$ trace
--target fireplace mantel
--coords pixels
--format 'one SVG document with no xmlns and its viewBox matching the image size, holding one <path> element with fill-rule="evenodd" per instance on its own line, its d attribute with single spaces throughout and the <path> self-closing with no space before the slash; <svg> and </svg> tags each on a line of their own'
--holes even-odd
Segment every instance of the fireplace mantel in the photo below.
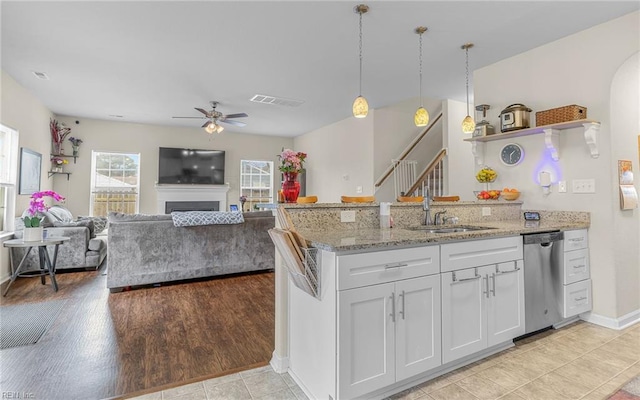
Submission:
<svg viewBox="0 0 640 400">
<path fill-rule="evenodd" d="M 182 185 L 156 184 L 157 200 L 157 214 L 165 214 L 165 203 L 168 201 L 218 201 L 220 211 L 227 211 L 227 194 L 229 190 L 229 185 Z"/>
</svg>

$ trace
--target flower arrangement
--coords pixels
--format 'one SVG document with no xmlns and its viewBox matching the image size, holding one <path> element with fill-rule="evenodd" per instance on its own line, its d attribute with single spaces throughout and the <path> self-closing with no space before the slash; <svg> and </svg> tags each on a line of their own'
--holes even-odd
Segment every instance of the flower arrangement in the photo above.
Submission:
<svg viewBox="0 0 640 400">
<path fill-rule="evenodd" d="M 54 145 L 54 154 L 62 154 L 62 144 L 65 139 L 71 132 L 71 128 L 65 126 L 61 123 L 54 119 L 50 119 L 50 131 L 52 136 L 52 140 Z"/>
<path fill-rule="evenodd" d="M 278 156 L 281 161 L 281 165 L 279 166 L 279 170 L 283 172 L 290 173 L 298 173 L 304 171 L 303 164 L 308 154 L 301 152 L 296 152 L 290 149 L 284 149 L 280 155 Z"/>
<path fill-rule="evenodd" d="M 52 197 L 56 201 L 63 201 L 66 199 L 54 191 L 46 191 L 36 192 L 32 194 L 28 210 L 27 211 L 29 215 L 24 217 L 23 220 L 26 227 L 40 227 L 41 222 L 43 218 L 42 213 L 46 211 L 50 208 L 44 204 L 44 197 Z"/>
<path fill-rule="evenodd" d="M 82 143 L 83 143 L 82 139 L 73 137 L 71 137 L 67 140 L 72 143 L 73 146 L 78 146 Z"/>
<path fill-rule="evenodd" d="M 51 162 L 59 166 L 63 165 L 68 164 L 68 160 L 65 159 L 60 157 L 55 156 L 51 158 Z"/>
</svg>

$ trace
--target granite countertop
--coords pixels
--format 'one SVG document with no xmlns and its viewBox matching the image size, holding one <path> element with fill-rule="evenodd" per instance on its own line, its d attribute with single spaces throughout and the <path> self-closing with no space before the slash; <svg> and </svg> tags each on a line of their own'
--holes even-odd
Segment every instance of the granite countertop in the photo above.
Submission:
<svg viewBox="0 0 640 400">
<path fill-rule="evenodd" d="M 494 229 L 451 233 L 430 233 L 406 228 L 396 227 L 389 229 L 380 229 L 376 228 L 353 230 L 326 230 L 300 229 L 299 231 L 303 236 L 313 247 L 334 252 L 342 252 L 362 250 L 381 250 L 405 247 L 411 247 L 429 244 L 435 244 L 458 241 L 483 239 L 557 230 L 563 231 L 588 228 L 590 223 L 579 221 L 541 221 L 537 227 L 525 227 L 525 220 L 503 220 L 501 221 L 489 221 L 470 224 L 462 224 L 458 226 L 480 226 Z M 458 225 L 445 225 L 440 227 L 454 227 Z"/>
</svg>

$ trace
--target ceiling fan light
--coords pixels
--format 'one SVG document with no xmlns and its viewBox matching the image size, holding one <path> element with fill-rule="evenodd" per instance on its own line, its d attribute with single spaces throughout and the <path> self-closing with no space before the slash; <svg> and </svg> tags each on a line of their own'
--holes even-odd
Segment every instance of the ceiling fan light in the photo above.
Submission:
<svg viewBox="0 0 640 400">
<path fill-rule="evenodd" d="M 369 109 L 367 100 L 362 96 L 358 96 L 354 101 L 352 108 L 353 113 L 354 117 L 359 118 L 364 118 L 368 115 L 368 111 Z"/>
<path fill-rule="evenodd" d="M 428 125 L 429 121 L 429 114 L 425 108 L 423 107 L 419 107 L 415 113 L 414 118 L 414 122 L 417 127 L 423 127 Z"/>
<path fill-rule="evenodd" d="M 212 134 L 215 132 L 216 132 L 217 125 L 212 121 L 204 128 L 205 130 L 208 134 Z"/>
<path fill-rule="evenodd" d="M 225 128 L 220 125 L 217 125 L 216 131 L 217 133 L 221 133 L 224 129 Z"/>
<path fill-rule="evenodd" d="M 470 134 L 474 132 L 476 126 L 475 122 L 471 116 L 468 115 L 463 119 L 462 124 L 462 129 L 463 133 L 468 134 Z"/>
</svg>

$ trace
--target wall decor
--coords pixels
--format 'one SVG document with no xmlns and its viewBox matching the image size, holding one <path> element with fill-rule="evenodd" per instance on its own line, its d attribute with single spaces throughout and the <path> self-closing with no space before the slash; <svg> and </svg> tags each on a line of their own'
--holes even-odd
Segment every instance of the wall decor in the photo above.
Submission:
<svg viewBox="0 0 640 400">
<path fill-rule="evenodd" d="M 634 209 L 638 207 L 638 196 L 635 188 L 632 167 L 632 162 L 629 160 L 619 160 L 618 163 L 619 188 L 620 200 L 620 209 L 625 210 Z"/>
<path fill-rule="evenodd" d="M 19 186 L 19 195 L 30 195 L 40 190 L 42 155 L 32 150 L 25 148 L 21 148 L 20 159 Z"/>
</svg>

